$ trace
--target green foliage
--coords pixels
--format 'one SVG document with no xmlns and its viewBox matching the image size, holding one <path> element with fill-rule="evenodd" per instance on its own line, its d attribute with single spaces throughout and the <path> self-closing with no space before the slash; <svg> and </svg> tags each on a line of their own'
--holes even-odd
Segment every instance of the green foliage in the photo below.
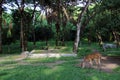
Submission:
<svg viewBox="0 0 120 80">
<path fill-rule="evenodd" d="M 12 29 L 11 31 L 8 27 L 4 28 L 3 27 L 3 32 L 2 37 L 3 35 L 2 39 L 2 43 L 5 44 L 9 45 L 14 42 L 15 42 L 13 35 Z"/>
<path fill-rule="evenodd" d="M 92 14 L 90 13 L 96 13 L 96 14 L 93 18 L 89 19 L 91 20 L 87 26 L 85 26 L 85 29 L 82 30 L 85 30 L 84 32 L 82 31 L 82 38 L 86 39 L 86 38 L 92 41 L 96 41 L 98 40 L 97 37 L 96 33 L 98 33 L 99 32 L 104 42 L 105 41 L 113 41 L 114 37 L 113 38 L 112 31 L 114 30 L 118 32 L 120 32 L 120 27 L 119 27 L 120 25 L 119 20 L 120 22 L 119 16 L 120 18 L 119 9 L 120 9 L 118 5 L 120 2 L 119 0 L 114 1 L 112 0 L 103 0 L 100 2 L 97 3 L 99 4 L 94 4 L 93 3 L 94 7 L 89 9 L 87 12 L 87 13 L 84 18 L 84 21 L 86 21 Z M 83 26 L 84 26 L 84 22 L 83 22 Z"/>
<path fill-rule="evenodd" d="M 65 41 L 73 41 L 75 38 L 74 34 L 75 36 L 76 33 L 76 28 L 72 23 L 68 22 L 67 22 L 66 26 L 62 25 L 61 24 L 61 28 L 60 35 L 62 40 L 63 37 Z"/>
<path fill-rule="evenodd" d="M 19 40 L 20 39 L 20 35 L 21 23 L 21 15 L 18 10 L 14 10 L 12 14 L 14 26 L 13 24 L 13 29 L 14 35 L 13 33 L 15 40 Z M 31 23 L 32 20 L 31 19 L 31 14 L 28 12 L 24 11 L 23 13 L 25 16 L 23 18 L 24 22 L 23 23 L 23 28 L 24 32 L 27 36 L 25 37 L 29 37 L 28 36 L 31 31 L 31 26 L 32 28 Z"/>
<path fill-rule="evenodd" d="M 86 41 L 90 40 L 89 39 L 94 42 L 98 40 L 96 36 L 96 33 L 99 32 L 102 37 L 104 41 L 113 41 L 112 29 L 120 33 L 120 22 L 119 24 L 120 19 L 120 15 L 119 0 L 102 0 L 99 2 L 91 4 L 84 17 L 83 23 L 83 27 L 81 29 L 81 37 L 80 35 L 81 40 Z M 51 23 L 52 24 L 48 24 L 46 18 L 45 20 L 45 16 L 41 16 L 40 14 L 42 13 L 36 11 L 35 14 L 35 23 L 31 23 L 34 22 L 31 20 L 32 10 L 26 9 L 25 7 L 23 14 L 25 15 L 24 18 L 24 29 L 27 36 L 26 38 L 30 41 L 33 41 L 33 36 L 35 32 L 35 40 L 37 41 L 41 40 L 43 41 L 53 39 L 51 40 L 55 40 L 57 35 L 56 33 L 56 29 L 55 25 L 56 21 Z M 6 21 L 6 25 L 3 24 L 3 35 L 2 33 L 3 39 L 2 37 L 3 44 L 7 44 L 15 41 L 16 40 L 20 40 L 20 25 L 21 16 L 18 10 L 13 10 L 12 15 L 11 14 L 3 13 L 3 22 L 4 20 Z M 70 6 L 68 5 L 65 7 L 67 12 L 70 17 L 70 22 L 67 22 L 65 27 L 63 23 L 62 24 L 62 19 L 60 21 L 60 33 L 59 31 L 60 36 L 60 40 L 61 42 L 63 38 L 64 41 L 74 41 L 74 40 L 76 36 L 76 26 L 75 26 L 77 21 L 78 15 L 81 11 L 83 8 L 83 7 L 72 5 Z M 51 1 L 49 0 L 43 0 L 39 2 L 43 4 L 42 5 L 43 9 L 46 5 L 52 6 L 51 8 L 55 9 L 56 12 L 56 8 L 52 8 L 57 6 L 56 4 L 56 0 Z M 11 22 L 13 22 L 13 29 L 9 31 L 8 24 Z M 71 1 L 71 0 L 67 0 L 62 0 L 61 3 L 65 2 L 67 3 Z M 65 51 L 70 50 L 72 49 L 71 47 L 63 50 L 63 52 L 67 52 Z M 92 18 L 89 17 L 91 17 L 94 12 L 96 16 Z M 89 24 L 85 24 L 85 23 L 88 19 L 88 21 L 90 20 Z M 26 3 L 30 2 L 28 0 L 24 2 Z M 60 18 L 62 18 L 62 15 L 60 13 Z M 32 1 L 29 3 L 33 3 Z M 73 2 L 76 0 L 72 0 L 73 1 Z M 31 50 L 32 48 L 28 49 Z M 25 18 L 26 15 L 27 18 Z M 41 45 L 44 46 L 44 45 L 45 44 Z M 109 39 L 112 38 L 111 40 Z M 74 19 L 71 19 L 72 18 Z"/>
<path fill-rule="evenodd" d="M 103 8 L 112 10 L 113 9 L 119 9 L 120 1 L 118 0 L 112 1 L 114 0 L 103 0 L 101 6 L 102 4 Z"/>
<path fill-rule="evenodd" d="M 7 38 L 13 37 L 12 36 L 12 34 L 10 28 L 7 33 Z"/>
<path fill-rule="evenodd" d="M 2 15 L 3 19 L 2 28 L 2 44 L 8 44 L 8 45 L 15 41 L 13 37 L 13 30 L 12 25 L 10 25 L 13 19 L 12 18 L 10 14 L 4 13 Z"/>
<path fill-rule="evenodd" d="M 94 36 L 96 36 L 96 34 L 93 34 L 99 32 L 103 39 L 103 41 L 110 41 L 110 38 L 112 34 L 112 30 L 113 32 L 114 30 L 118 32 L 120 31 L 119 25 L 120 26 L 119 20 L 120 14 L 116 12 L 112 12 L 107 10 L 106 11 L 96 15 L 96 16 L 89 24 L 87 28 L 86 26 L 86 31 L 85 29 L 86 33 L 89 33 L 85 35 L 89 36 L 90 35 L 92 39 L 98 38 Z M 90 33 L 92 34 L 89 34 Z"/>
<path fill-rule="evenodd" d="M 40 26 L 36 27 L 35 28 L 35 37 L 36 41 L 43 40 L 48 40 L 52 38 L 53 38 L 53 33 L 50 27 L 45 27 L 47 26 L 43 27 L 38 27 Z M 32 31 L 29 35 L 28 39 L 29 41 L 33 41 L 33 35 Z"/>
</svg>

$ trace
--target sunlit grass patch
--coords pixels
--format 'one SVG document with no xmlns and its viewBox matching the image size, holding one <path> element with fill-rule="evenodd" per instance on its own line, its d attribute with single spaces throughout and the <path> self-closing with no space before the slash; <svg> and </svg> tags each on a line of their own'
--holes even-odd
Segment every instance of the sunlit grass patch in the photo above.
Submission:
<svg viewBox="0 0 120 80">
<path fill-rule="evenodd" d="M 108 73 L 100 71 L 96 69 L 84 68 L 84 69 L 80 67 L 77 67 L 76 64 L 78 64 L 78 61 L 75 60 L 78 58 L 69 57 L 71 58 L 67 58 L 63 57 L 65 58 L 52 58 L 36 59 L 26 59 L 22 61 L 27 62 L 25 61 L 31 62 L 38 61 L 38 63 L 46 63 L 57 62 L 55 61 L 61 60 L 66 61 L 60 64 L 55 65 L 51 67 L 49 67 L 46 65 L 35 65 L 37 66 L 31 65 L 17 65 L 13 68 L 7 69 L 8 68 L 4 69 L 0 69 L 0 80 L 119 80 L 119 76 L 120 74 L 119 72 L 115 73 Z"/>
<path fill-rule="evenodd" d="M 109 73 L 97 70 L 97 69 L 84 68 L 84 69 L 76 65 L 80 63 L 79 59 L 82 57 L 82 58 L 86 55 L 92 52 L 92 49 L 96 49 L 100 51 L 102 54 L 111 55 L 116 55 L 116 53 L 118 57 L 119 53 L 113 52 L 109 53 L 108 50 L 105 52 L 104 53 L 100 47 L 99 47 L 97 43 L 92 43 L 94 44 L 89 45 L 85 43 L 80 46 L 79 45 L 78 55 L 80 55 L 80 57 L 68 57 L 50 58 L 35 58 L 33 59 L 29 58 L 22 60 L 18 61 L 14 61 L 18 58 L 19 58 L 19 55 L 1 55 L 0 68 L 0 80 L 119 80 L 120 78 L 120 67 L 116 68 L 113 73 Z M 64 53 L 70 53 L 72 50 L 73 43 L 72 42 L 68 42 L 66 46 L 62 46 L 58 49 L 55 49 L 54 42 L 53 42 L 51 43 L 50 44 L 50 49 L 48 50 L 54 50 L 51 52 Z M 46 44 L 43 42 L 38 42 L 35 49 L 37 54 L 37 49 L 39 54 L 40 46 L 44 46 Z M 30 51 L 34 50 L 33 49 L 32 43 L 29 43 L 29 47 L 30 46 L 28 50 Z M 120 51 L 119 48 L 117 49 L 112 49 L 116 51 Z M 18 50 L 15 50 L 16 52 L 14 53 L 18 53 L 19 48 Z M 47 51 L 45 50 L 41 50 L 42 52 Z M 15 47 L 14 43 L 13 45 L 12 43 L 13 47 Z M 7 50 L 6 48 L 5 50 Z M 40 53 L 42 53 L 41 51 Z M 3 60 L 5 61 L 2 61 Z"/>
<path fill-rule="evenodd" d="M 70 47 L 66 47 L 62 46 L 58 48 L 48 48 L 48 50 L 40 49 L 35 49 L 34 52 L 35 54 L 46 53 L 63 53 L 68 54 L 66 53 L 70 54 L 73 53 L 72 48 Z"/>
<path fill-rule="evenodd" d="M 120 74 L 120 65 L 118 68 L 114 69 L 115 72 L 119 72 Z"/>
<path fill-rule="evenodd" d="M 18 62 L 16 61 L 2 61 L 1 63 L 0 61 L 0 65 L 9 64 L 14 64 Z"/>
<path fill-rule="evenodd" d="M 51 63 L 49 62 L 54 62 L 59 59 L 55 58 L 36 58 L 30 59 L 32 58 L 28 58 L 24 60 L 27 62 L 34 63 L 41 63 L 39 62 L 45 63 L 49 63 L 47 62 Z"/>
</svg>

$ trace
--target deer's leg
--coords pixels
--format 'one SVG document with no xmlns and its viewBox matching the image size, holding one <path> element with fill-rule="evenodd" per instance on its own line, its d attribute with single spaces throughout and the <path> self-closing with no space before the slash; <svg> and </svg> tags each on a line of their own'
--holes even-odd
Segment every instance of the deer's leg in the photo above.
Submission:
<svg viewBox="0 0 120 80">
<path fill-rule="evenodd" d="M 90 62 L 90 68 L 92 68 L 93 64 L 92 60 L 90 58 L 89 64 Z"/>
<path fill-rule="evenodd" d="M 85 68 L 85 62 L 82 62 L 81 64 L 82 68 Z"/>
<path fill-rule="evenodd" d="M 98 61 L 98 66 L 101 71 L 101 58 L 99 58 Z"/>
<path fill-rule="evenodd" d="M 100 58 L 96 59 L 95 58 L 95 62 L 98 69 L 102 68 L 101 67 L 101 63 Z"/>
</svg>

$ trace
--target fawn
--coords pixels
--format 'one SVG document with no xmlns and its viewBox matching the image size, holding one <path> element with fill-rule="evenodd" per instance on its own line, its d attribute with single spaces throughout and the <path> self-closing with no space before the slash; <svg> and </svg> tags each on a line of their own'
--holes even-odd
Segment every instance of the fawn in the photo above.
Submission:
<svg viewBox="0 0 120 80">
<path fill-rule="evenodd" d="M 89 54 L 86 56 L 84 58 L 81 64 L 82 69 L 83 68 L 86 67 L 86 66 L 89 62 L 90 67 L 92 67 L 94 62 L 95 62 L 95 63 L 99 68 L 101 64 L 101 59 L 102 55 L 98 52 L 96 52 L 98 51 L 94 52 L 90 54 Z"/>
</svg>

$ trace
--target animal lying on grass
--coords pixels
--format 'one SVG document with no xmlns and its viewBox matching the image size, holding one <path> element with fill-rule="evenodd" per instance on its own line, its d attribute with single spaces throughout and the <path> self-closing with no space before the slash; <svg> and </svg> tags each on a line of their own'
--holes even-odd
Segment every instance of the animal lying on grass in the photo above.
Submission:
<svg viewBox="0 0 120 80">
<path fill-rule="evenodd" d="M 104 43 L 102 46 L 102 47 L 105 52 L 107 48 L 117 48 L 117 45 L 115 44 Z"/>
<path fill-rule="evenodd" d="M 101 64 L 101 57 L 102 57 L 101 53 L 100 53 L 97 51 L 96 51 L 92 53 L 87 55 L 87 57 L 86 55 L 81 63 L 81 67 L 83 68 L 87 67 L 88 64 L 90 68 L 91 67 L 92 67 L 94 63 L 95 63 L 98 68 L 100 68 Z"/>
</svg>

